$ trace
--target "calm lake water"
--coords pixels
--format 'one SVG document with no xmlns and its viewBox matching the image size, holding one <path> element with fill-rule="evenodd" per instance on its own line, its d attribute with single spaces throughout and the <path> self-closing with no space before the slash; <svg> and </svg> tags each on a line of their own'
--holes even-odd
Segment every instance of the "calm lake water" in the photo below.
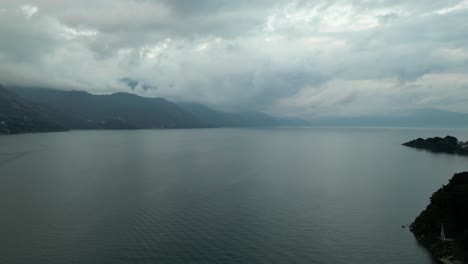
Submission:
<svg viewBox="0 0 468 264">
<path fill-rule="evenodd" d="M 400 226 L 408 224 L 428 205 L 430 195 L 456 173 L 468 169 L 468 158 L 442 154 L 433 154 L 404 147 L 399 144 L 413 138 L 452 135 L 468 141 L 468 130 L 454 130 L 358 128 L 270 128 L 258 129 L 143 130 L 139 131 L 79 131 L 60 133 L 31 134 L 0 137 L 0 263 L 13 264 L 18 263 L 51 264 L 76 263 L 80 264 L 159 263 L 328 263 L 332 264 L 393 263 L 432 263 L 431 256 L 419 246 L 410 232 Z"/>
</svg>

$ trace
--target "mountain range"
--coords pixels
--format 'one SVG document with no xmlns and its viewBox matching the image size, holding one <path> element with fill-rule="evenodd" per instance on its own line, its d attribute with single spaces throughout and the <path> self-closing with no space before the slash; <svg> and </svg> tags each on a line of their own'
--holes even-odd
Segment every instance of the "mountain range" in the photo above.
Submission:
<svg viewBox="0 0 468 264">
<path fill-rule="evenodd" d="M 36 115 L 28 115 L 30 120 L 45 121 L 64 129 L 143 129 L 166 128 L 197 128 L 230 127 L 275 126 L 300 125 L 307 125 L 306 121 L 298 119 L 274 117 L 260 112 L 230 113 L 220 111 L 198 104 L 183 103 L 177 104 L 161 98 L 148 98 L 126 93 L 116 93 L 108 95 L 95 95 L 82 91 L 67 91 L 42 88 L 20 87 L 13 87 L 9 90 L 3 87 L 0 95 L 1 105 L 16 105 L 17 113 L 4 107 L 0 109 L 0 121 L 6 124 L 12 125 L 11 117 L 26 116 L 22 113 L 35 109 Z M 47 127 L 44 124 L 42 129 L 32 127 L 28 129 L 2 129 L 0 133 L 14 133 L 48 131 Z"/>
<path fill-rule="evenodd" d="M 275 117 L 261 112 L 246 112 L 230 113 L 213 109 L 204 105 L 193 103 L 174 103 L 161 98 L 147 98 L 128 93 L 116 93 L 108 95 L 95 95 L 82 91 L 67 91 L 42 88 L 20 87 L 12 87 L 8 89 L 0 85 L 0 134 L 6 134 L 32 132 L 60 131 L 72 129 L 136 129 L 237 127 L 308 126 L 351 126 L 358 127 L 362 126 L 385 127 L 468 127 L 468 114 L 452 112 L 436 109 L 407 109 L 398 111 L 391 114 L 375 116 L 333 117 L 314 118 L 307 120 L 292 118 Z"/>
<path fill-rule="evenodd" d="M 41 105 L 48 109 L 58 113 L 55 117 L 58 122 L 71 129 L 135 129 L 158 128 L 194 128 L 207 127 L 204 123 L 199 121 L 196 117 L 185 111 L 176 104 L 161 98 L 148 98 L 126 93 L 116 93 L 109 95 L 95 95 L 82 91 L 67 91 L 38 88 L 32 88 L 16 87 L 11 90 L 18 95 L 28 100 Z"/>
</svg>

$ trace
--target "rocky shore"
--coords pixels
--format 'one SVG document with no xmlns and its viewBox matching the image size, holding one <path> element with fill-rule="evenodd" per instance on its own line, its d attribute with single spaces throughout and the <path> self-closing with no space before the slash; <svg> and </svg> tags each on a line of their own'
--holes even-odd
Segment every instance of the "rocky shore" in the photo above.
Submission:
<svg viewBox="0 0 468 264">
<path fill-rule="evenodd" d="M 408 147 L 428 150 L 429 151 L 437 153 L 445 153 L 463 155 L 468 155 L 468 142 L 459 141 L 456 137 L 450 136 L 446 136 L 445 138 L 437 137 L 424 139 L 420 138 L 401 144 Z"/>
<path fill-rule="evenodd" d="M 444 186 L 435 192 L 430 199 L 430 203 L 427 207 L 415 220 L 411 225 L 410 229 L 420 243 L 424 246 L 438 259 L 443 263 L 468 263 L 468 172 L 464 172 L 455 174 L 448 184 Z"/>
</svg>

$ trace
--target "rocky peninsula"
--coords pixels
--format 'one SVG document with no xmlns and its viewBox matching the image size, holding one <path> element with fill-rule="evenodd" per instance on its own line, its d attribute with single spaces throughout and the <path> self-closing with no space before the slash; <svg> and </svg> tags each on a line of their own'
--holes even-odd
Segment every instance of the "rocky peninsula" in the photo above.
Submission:
<svg viewBox="0 0 468 264">
<path fill-rule="evenodd" d="M 447 185 L 445 185 L 434 193 L 430 199 L 430 203 L 427 207 L 415 220 L 409 227 L 419 242 L 424 246 L 438 259 L 443 263 L 468 263 L 468 172 L 462 172 L 454 175 Z"/>
<path fill-rule="evenodd" d="M 428 138 L 426 139 L 420 138 L 401 144 L 408 147 L 428 150 L 429 151 L 437 153 L 445 153 L 463 155 L 468 155 L 468 142 L 459 141 L 456 137 L 451 136 L 447 136 L 444 138 L 438 137 Z"/>
</svg>

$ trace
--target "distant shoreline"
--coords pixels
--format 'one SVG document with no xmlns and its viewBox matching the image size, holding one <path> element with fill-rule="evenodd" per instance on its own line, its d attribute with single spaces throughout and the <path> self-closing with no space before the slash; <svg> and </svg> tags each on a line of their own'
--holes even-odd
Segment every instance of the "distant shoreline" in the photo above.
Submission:
<svg viewBox="0 0 468 264">
<path fill-rule="evenodd" d="M 280 125 L 276 126 L 230 126 L 222 127 L 218 126 L 196 127 L 178 127 L 156 128 L 135 128 L 113 129 L 98 128 L 82 129 L 70 129 L 51 131 L 31 131 L 12 133 L 2 133 L 0 130 L 0 136 L 16 135 L 29 134 L 52 133 L 68 132 L 79 131 L 131 131 L 154 130 L 190 130 L 213 129 L 228 129 L 237 128 L 241 129 L 244 128 L 248 129 L 257 128 L 302 128 L 306 129 L 311 128 L 324 128 L 322 129 L 331 128 L 356 129 L 420 129 L 422 130 L 427 129 L 431 130 L 432 129 L 436 130 L 443 129 L 453 129 L 468 130 L 468 128 L 462 127 L 449 127 L 445 128 L 435 127 L 414 127 L 392 126 L 317 126 L 313 125 L 305 126 L 287 126 Z M 418 149 L 426 150 L 427 149 L 419 148 Z M 433 152 L 436 153 L 444 153 L 442 152 Z M 405 143 L 401 144 L 404 145 Z"/>
<path fill-rule="evenodd" d="M 450 136 L 446 136 L 445 138 L 437 137 L 424 139 L 420 138 L 401 144 L 408 147 L 419 149 L 423 149 L 435 153 L 443 153 L 461 155 L 465 156 L 468 155 L 468 142 L 459 141 L 456 137 Z"/>
</svg>

